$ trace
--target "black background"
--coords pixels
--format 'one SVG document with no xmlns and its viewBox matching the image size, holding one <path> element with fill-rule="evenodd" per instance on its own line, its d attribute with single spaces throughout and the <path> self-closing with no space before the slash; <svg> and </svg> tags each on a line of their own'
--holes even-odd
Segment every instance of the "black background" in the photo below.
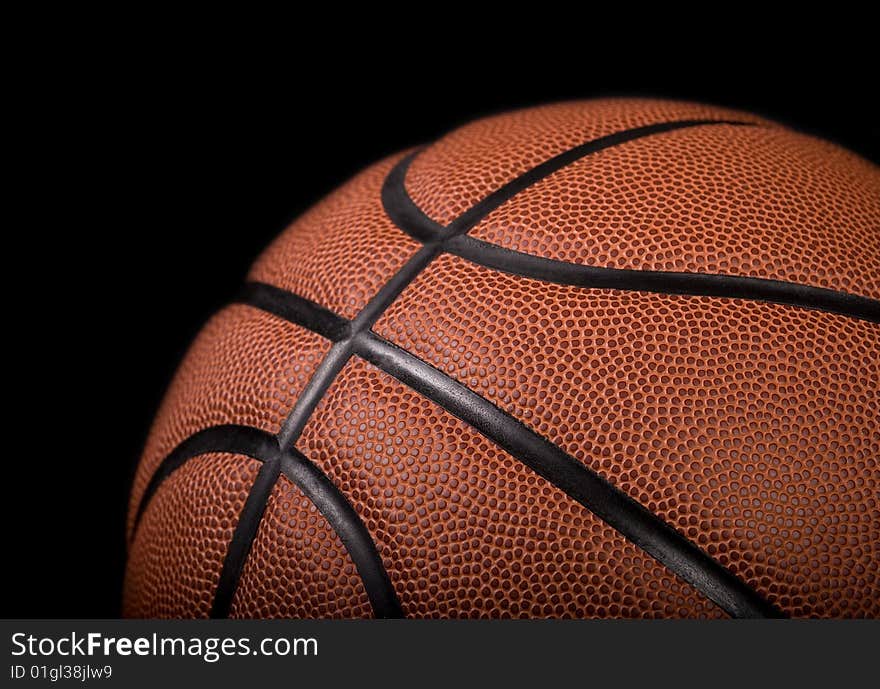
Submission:
<svg viewBox="0 0 880 689">
<path fill-rule="evenodd" d="M 16 332 L 34 363 L 10 374 L 25 374 L 15 415 L 7 415 L 7 432 L 28 440 L 17 456 L 7 456 L 5 582 L 0 615 L 7 617 L 117 617 L 124 560 L 123 528 L 130 481 L 151 420 L 179 359 L 203 322 L 232 296 L 256 255 L 291 219 L 368 163 L 397 150 L 435 139 L 451 128 L 480 115 L 555 100 L 613 95 L 644 95 L 705 101 L 757 112 L 840 143 L 876 161 L 880 160 L 880 121 L 870 60 L 806 63 L 815 46 L 806 44 L 773 56 L 719 59 L 711 45 L 670 57 L 661 51 L 593 54 L 549 45 L 525 56 L 519 43 L 477 59 L 462 45 L 444 45 L 448 55 L 429 64 L 418 41 L 408 41 L 407 48 L 376 55 L 368 45 L 346 54 L 337 43 L 329 62 L 321 52 L 280 50 L 267 65 L 203 54 L 162 62 L 159 47 L 130 60 L 100 50 L 71 64 L 56 62 L 31 89 L 41 96 L 27 135 L 19 137 L 30 151 L 21 174 L 30 187 L 25 240 L 35 244 L 17 266 L 24 274 L 12 287 L 23 309 Z"/>
</svg>

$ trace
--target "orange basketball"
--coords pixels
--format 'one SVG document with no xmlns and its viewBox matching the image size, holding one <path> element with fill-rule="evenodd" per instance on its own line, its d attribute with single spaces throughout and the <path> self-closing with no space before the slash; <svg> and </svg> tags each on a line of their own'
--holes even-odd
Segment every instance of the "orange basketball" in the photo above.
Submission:
<svg viewBox="0 0 880 689">
<path fill-rule="evenodd" d="M 213 317 L 192 345 L 157 416 L 138 469 L 131 497 L 124 613 L 152 617 L 877 617 L 880 607 L 880 169 L 842 148 L 748 114 L 698 104 L 645 100 L 596 100 L 539 107 L 476 121 L 421 149 L 393 156 L 370 167 L 300 217 L 257 260 L 238 299 Z"/>
</svg>

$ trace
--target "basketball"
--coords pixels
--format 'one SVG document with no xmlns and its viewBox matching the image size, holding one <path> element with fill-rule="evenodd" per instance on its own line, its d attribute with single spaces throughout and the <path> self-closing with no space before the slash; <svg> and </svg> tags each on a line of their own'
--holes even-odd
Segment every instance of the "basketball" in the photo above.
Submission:
<svg viewBox="0 0 880 689">
<path fill-rule="evenodd" d="M 548 105 L 479 119 L 417 149 L 400 152 L 361 172 L 297 219 L 258 258 L 234 300 L 212 317 L 190 347 L 156 416 L 135 476 L 129 507 L 123 611 L 128 618 L 599 618 L 878 617 L 880 603 L 880 168 L 834 144 L 748 113 L 693 103 L 640 99 L 604 99 Z"/>
</svg>

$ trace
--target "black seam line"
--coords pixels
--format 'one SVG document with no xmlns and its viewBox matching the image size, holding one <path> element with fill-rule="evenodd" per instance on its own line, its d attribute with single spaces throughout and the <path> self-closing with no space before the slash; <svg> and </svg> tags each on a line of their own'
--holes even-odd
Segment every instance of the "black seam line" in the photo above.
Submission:
<svg viewBox="0 0 880 689">
<path fill-rule="evenodd" d="M 576 264 L 549 259 L 501 247 L 469 236 L 458 236 L 446 244 L 446 251 L 481 266 L 514 275 L 562 285 L 582 287 L 696 296 L 707 296 L 767 302 L 827 312 L 873 322 L 880 322 L 880 301 L 859 295 L 823 288 L 771 279 L 732 275 L 619 269 Z"/>
<path fill-rule="evenodd" d="M 395 225 L 410 237 L 424 244 L 436 243 L 442 241 L 447 231 L 444 226 L 430 218 L 413 200 L 406 189 L 405 181 L 408 170 L 415 158 L 422 151 L 416 150 L 401 159 L 392 169 L 385 178 L 381 191 L 381 199 L 385 212 Z"/>
<path fill-rule="evenodd" d="M 252 306 L 301 326 L 324 337 L 334 343 L 309 380 L 306 386 L 283 422 L 278 434 L 278 442 L 281 447 L 291 447 L 301 433 L 308 419 L 339 370 L 343 367 L 350 354 L 350 344 L 345 344 L 351 334 L 351 322 L 304 297 L 290 298 L 290 293 L 273 285 L 256 282 L 244 283 L 234 302 Z"/>
<path fill-rule="evenodd" d="M 354 319 L 348 325 L 345 338 L 335 342 L 314 372 L 283 423 L 278 435 L 280 446 L 286 448 L 294 446 L 323 396 L 351 356 L 353 336 L 358 332 L 369 328 L 387 307 L 405 288 L 440 252 L 438 245 L 424 245 L 404 265 L 376 294 Z M 267 310 L 285 318 L 284 305 L 273 300 L 266 303 Z M 308 318 L 301 318 L 303 314 L 290 312 L 294 321 L 308 328 Z"/>
<path fill-rule="evenodd" d="M 265 307 L 278 309 L 280 315 L 295 317 L 323 329 L 335 343 L 328 352 L 284 421 L 277 437 L 280 447 L 293 449 L 306 424 L 325 393 L 351 356 L 355 339 L 359 333 L 369 329 L 378 318 L 399 295 L 443 250 L 444 243 L 458 234 L 465 233 L 483 217 L 516 194 L 555 171 L 591 153 L 645 136 L 703 124 L 746 124 L 742 123 L 696 120 L 661 123 L 633 129 L 602 137 L 575 147 L 542 163 L 495 191 L 450 223 L 442 238 L 425 243 L 374 296 L 351 323 L 348 332 L 318 304 L 299 305 L 304 309 L 294 312 L 286 312 L 286 301 L 278 301 L 279 294 L 270 290 L 260 291 L 256 296 L 262 299 Z M 262 511 L 257 515 L 259 496 L 249 497 L 246 507 L 253 504 L 247 516 L 258 524 Z M 251 529 L 256 533 L 256 525 L 241 527 Z M 402 176 L 399 187 L 404 188 Z M 413 203 L 409 210 L 417 209 Z M 232 583 L 233 591 L 237 581 Z"/>
<path fill-rule="evenodd" d="M 583 287 L 755 300 L 827 312 L 880 323 L 880 301 L 862 296 L 835 290 L 763 278 L 716 274 L 615 269 L 577 264 L 545 258 L 505 248 L 462 234 L 450 235 L 450 227 L 444 227 L 425 214 L 409 196 L 404 183 L 407 170 L 418 152 L 414 152 L 399 162 L 387 177 L 382 190 L 382 199 L 386 212 L 399 228 L 411 237 L 432 247 L 440 246 L 442 250 L 482 266 L 515 275 L 552 283 Z M 743 123 L 706 121 L 678 123 L 682 126 Z M 612 135 L 619 142 L 639 137 Z M 499 205 L 497 198 L 490 211 Z"/>
<path fill-rule="evenodd" d="M 729 614 L 739 617 L 780 617 L 782 613 L 736 577 L 658 517 L 564 451 L 476 393 L 408 352 L 370 332 L 361 332 L 353 338 L 350 352 L 363 358 L 461 419 L 552 483 L 709 598 Z M 303 298 L 291 293 L 286 298 L 293 302 Z"/>
<path fill-rule="evenodd" d="M 491 212 L 525 189 L 548 176 L 586 156 L 599 151 L 641 138 L 681 129 L 709 125 L 756 126 L 752 123 L 726 120 L 693 119 L 658 123 L 629 129 L 598 138 L 567 150 L 533 168 L 496 190 L 454 220 L 446 229 L 452 235 L 465 234 Z"/>
<path fill-rule="evenodd" d="M 706 596 L 733 617 L 785 617 L 782 612 L 661 519 L 573 457 L 479 395 L 413 355 L 371 333 L 363 333 L 356 338 L 355 353 L 469 424 L 579 503 Z"/>
<path fill-rule="evenodd" d="M 282 424 L 278 434 L 278 442 L 282 448 L 292 448 L 300 436 L 313 412 L 336 377 L 348 360 L 352 351 L 352 342 L 350 338 L 335 343 L 329 350 L 311 377 Z"/>
<path fill-rule="evenodd" d="M 263 462 L 249 491 L 245 504 L 242 509 L 226 553 L 211 608 L 210 617 L 214 619 L 223 619 L 228 617 L 239 580 L 255 539 L 270 496 L 280 475 L 280 463 L 276 457 Z"/>
<path fill-rule="evenodd" d="M 300 488 L 325 517 L 341 540 L 358 569 L 376 617 L 387 619 L 398 619 L 404 616 L 396 592 L 384 566 L 376 545 L 366 527 L 351 504 L 326 475 L 295 448 L 283 453 L 281 460 L 281 472 Z"/>
<path fill-rule="evenodd" d="M 351 342 L 357 334 L 368 330 L 395 299 L 444 249 L 446 244 L 455 236 L 466 232 L 483 217 L 524 189 L 565 166 L 592 153 L 636 139 L 679 129 L 711 124 L 720 125 L 752 126 L 748 123 L 722 120 L 684 120 L 653 124 L 619 132 L 592 140 L 572 148 L 534 167 L 490 194 L 443 228 L 426 216 L 409 197 L 405 190 L 404 180 L 408 168 L 418 151 L 403 158 L 390 172 L 383 184 L 381 198 L 390 219 L 405 232 L 421 239 L 423 245 L 379 290 L 351 322 L 347 333 L 333 329 L 341 335 L 315 371 L 283 423 L 278 437 L 282 447 L 293 447 L 324 394 L 351 356 Z M 273 302 L 277 294 L 260 295 L 271 309 L 284 305 Z M 307 314 L 291 314 L 317 320 L 315 309 L 323 309 L 314 303 Z M 322 327 L 333 320 L 322 314 Z M 336 322 L 333 327 L 342 327 Z"/>
<path fill-rule="evenodd" d="M 389 280 L 373 297 L 351 322 L 352 337 L 359 332 L 369 329 L 383 312 L 412 281 L 421 271 L 425 269 L 442 250 L 441 243 L 427 243 L 420 248 Z"/>
<path fill-rule="evenodd" d="M 154 472 L 140 500 L 132 529 L 132 541 L 134 540 L 138 527 L 144 512 L 158 488 L 168 476 L 193 457 L 213 452 L 223 452 L 247 456 L 262 462 L 276 455 L 278 446 L 276 438 L 253 428 L 235 425 L 219 425 L 202 430 L 185 439 L 167 455 Z"/>
<path fill-rule="evenodd" d="M 238 303 L 250 305 L 299 325 L 333 342 L 344 340 L 350 335 L 350 325 L 349 321 L 314 302 L 303 297 L 292 300 L 288 299 L 289 292 L 270 284 L 254 282 L 248 282 L 243 285 L 234 301 Z"/>
<path fill-rule="evenodd" d="M 181 442 L 160 464 L 140 501 L 132 534 L 133 541 L 142 516 L 161 483 L 190 459 L 207 453 L 220 452 L 247 456 L 263 463 L 251 489 L 235 530 L 225 559 L 211 612 L 211 616 L 220 617 L 227 615 L 243 568 L 255 537 L 270 494 L 280 473 L 284 475 L 312 501 L 340 538 L 361 576 L 375 615 L 380 618 L 399 618 L 403 616 L 400 604 L 375 544 L 360 518 L 347 499 L 322 471 L 297 450 L 281 450 L 276 437 L 257 428 L 235 425 L 222 425 L 208 428 L 198 432 Z"/>
<path fill-rule="evenodd" d="M 714 125 L 723 125 L 752 127 L 754 123 L 726 120 L 683 120 L 658 123 L 618 132 L 595 139 L 569 149 L 529 170 L 490 194 L 455 219 L 445 227 L 428 216 L 413 201 L 406 190 L 404 182 L 409 167 L 420 151 L 415 151 L 399 161 L 386 178 L 381 195 L 386 212 L 396 225 L 410 236 L 424 243 L 441 241 L 466 233 L 493 211 L 522 191 L 557 171 L 593 153 L 641 138 L 681 129 Z"/>
</svg>

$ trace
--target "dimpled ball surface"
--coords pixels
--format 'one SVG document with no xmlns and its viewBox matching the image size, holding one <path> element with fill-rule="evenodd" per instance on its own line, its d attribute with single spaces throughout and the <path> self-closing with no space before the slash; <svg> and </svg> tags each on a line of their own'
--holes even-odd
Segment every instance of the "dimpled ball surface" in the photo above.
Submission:
<svg viewBox="0 0 880 689">
<path fill-rule="evenodd" d="M 550 105 L 479 119 L 424 147 L 379 161 L 326 197 L 283 232 L 255 263 L 247 280 L 298 296 L 347 323 L 372 306 L 385 286 L 407 272 L 424 243 L 393 219 L 382 193 L 391 172 L 409 154 L 402 191 L 438 230 L 440 247 L 366 323 L 365 331 L 421 360 L 544 438 L 654 514 L 786 616 L 877 617 L 880 602 L 880 324 L 868 317 L 758 299 L 564 284 L 486 266 L 442 246 L 442 230 L 503 187 L 576 146 L 660 123 L 700 122 L 610 144 L 541 176 L 478 218 L 466 231 L 469 239 L 564 264 L 631 271 L 738 276 L 880 300 L 880 170 L 842 148 L 749 114 L 704 105 L 650 100 L 597 100 Z M 283 437 L 287 415 L 306 410 L 289 446 L 322 473 L 358 516 L 406 617 L 725 617 L 725 611 L 691 583 L 446 406 L 349 350 L 310 404 L 306 398 L 339 340 L 253 302 L 231 304 L 214 316 L 194 342 L 161 406 L 136 475 L 131 500 L 123 613 L 132 617 L 203 617 L 209 615 L 238 533 L 249 535 L 224 614 L 234 617 L 373 617 L 375 612 L 361 564 L 335 522 L 284 470 L 267 491 L 251 532 L 239 523 L 265 459 L 219 449 L 194 455 L 158 482 L 153 478 L 180 444 L 209 427 L 244 426 Z"/>
</svg>

